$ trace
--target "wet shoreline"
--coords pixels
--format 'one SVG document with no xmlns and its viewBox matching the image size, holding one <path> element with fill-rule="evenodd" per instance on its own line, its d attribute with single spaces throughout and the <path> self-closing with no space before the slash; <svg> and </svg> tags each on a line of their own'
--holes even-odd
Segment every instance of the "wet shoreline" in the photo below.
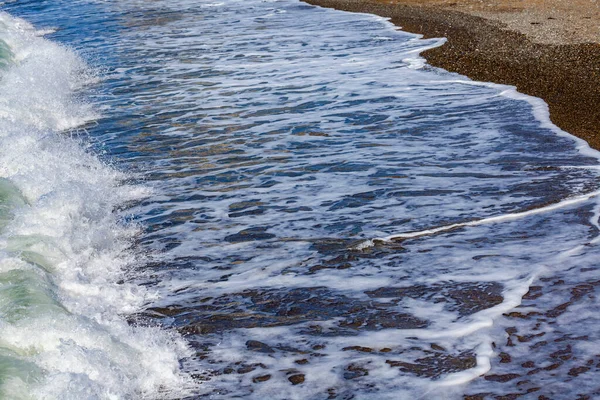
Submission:
<svg viewBox="0 0 600 400">
<path fill-rule="evenodd" d="M 306 0 L 310 4 L 356 12 L 370 13 L 391 18 L 391 22 L 409 32 L 423 34 L 425 38 L 436 37 L 447 37 L 447 44 L 421 53 L 431 65 L 462 74 L 479 81 L 485 81 L 516 86 L 519 92 L 542 98 L 549 106 L 552 122 L 564 130 L 587 141 L 594 149 L 600 149 L 600 55 L 600 43 L 550 44 L 535 42 L 524 34 L 504 29 L 495 21 L 438 6 L 422 6 L 396 3 L 390 4 L 373 1 L 355 0 Z"/>
</svg>

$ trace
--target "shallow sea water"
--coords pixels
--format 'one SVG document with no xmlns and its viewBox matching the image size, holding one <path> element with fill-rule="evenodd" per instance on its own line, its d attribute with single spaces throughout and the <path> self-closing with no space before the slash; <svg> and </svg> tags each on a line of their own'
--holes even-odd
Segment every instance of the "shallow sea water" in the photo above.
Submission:
<svg viewBox="0 0 600 400">
<path fill-rule="evenodd" d="M 1 337 L 25 335 L 30 326 L 44 326 L 52 335 L 31 354 L 27 343 L 10 343 L 12 376 L 22 376 L 25 367 L 37 370 L 26 392 L 53 398 L 370 399 L 458 398 L 571 398 L 600 396 L 597 305 L 600 190 L 598 153 L 549 123 L 545 103 L 516 93 L 511 87 L 476 82 L 426 65 L 418 53 L 444 41 L 403 33 L 381 18 L 322 9 L 294 1 L 132 1 L 25 1 L 4 4 L 9 13 L 30 20 L 47 39 L 69 46 L 48 57 L 73 57 L 74 71 L 64 85 L 37 86 L 40 97 L 1 113 L 3 134 L 0 182 L 0 224 L 3 228 L 2 257 L 36 274 L 35 285 L 67 313 L 62 326 L 43 320 L 61 313 L 52 309 L 11 320 L 0 292 Z M 44 68 L 24 57 L 6 71 L 20 71 L 28 65 Z M 137 348 L 132 354 L 110 345 L 117 342 Z M 67 357 L 69 368 L 56 361 Z M 1 82 L 15 86 L 4 74 Z"/>
</svg>

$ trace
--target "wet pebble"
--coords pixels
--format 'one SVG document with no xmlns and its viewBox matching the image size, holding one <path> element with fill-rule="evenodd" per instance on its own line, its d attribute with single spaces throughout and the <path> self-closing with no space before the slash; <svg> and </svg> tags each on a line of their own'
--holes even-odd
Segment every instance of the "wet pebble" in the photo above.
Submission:
<svg viewBox="0 0 600 400">
<path fill-rule="evenodd" d="M 296 385 L 304 383 L 305 379 L 305 375 L 303 374 L 296 374 L 289 377 L 288 378 L 289 381 L 294 385 Z"/>
</svg>

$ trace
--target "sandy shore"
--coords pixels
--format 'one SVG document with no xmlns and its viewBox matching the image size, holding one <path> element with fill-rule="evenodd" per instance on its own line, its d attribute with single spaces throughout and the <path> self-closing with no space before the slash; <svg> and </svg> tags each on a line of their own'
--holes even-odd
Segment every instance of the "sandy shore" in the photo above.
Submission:
<svg viewBox="0 0 600 400">
<path fill-rule="evenodd" d="M 600 0 L 340 0 L 304 0 L 311 4 L 351 11 L 371 13 L 391 18 L 392 22 L 406 31 L 422 34 L 426 37 L 446 37 L 449 41 L 443 46 L 422 53 L 430 64 L 465 75 L 477 80 L 513 85 L 521 92 L 542 98 L 549 104 L 552 120 L 559 127 L 588 141 L 593 148 L 600 149 Z"/>
</svg>

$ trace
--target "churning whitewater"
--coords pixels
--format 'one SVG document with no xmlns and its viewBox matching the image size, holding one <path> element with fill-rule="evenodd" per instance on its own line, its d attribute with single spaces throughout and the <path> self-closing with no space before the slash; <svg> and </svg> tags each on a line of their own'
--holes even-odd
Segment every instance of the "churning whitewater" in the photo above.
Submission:
<svg viewBox="0 0 600 400">
<path fill-rule="evenodd" d="M 8 13 L 0 14 L 0 397 L 12 399 L 421 399 L 503 398 L 514 395 L 569 399 L 598 392 L 600 319 L 597 313 L 600 189 L 598 153 L 550 123 L 546 105 L 509 87 L 477 82 L 428 66 L 418 54 L 443 42 L 402 32 L 380 17 L 321 9 L 292 0 L 167 1 L 26 0 L 4 4 Z"/>
<path fill-rule="evenodd" d="M 148 195 L 147 188 L 125 184 L 127 176 L 102 163 L 88 151 L 77 127 L 97 117 L 90 106 L 78 98 L 78 93 L 95 80 L 95 74 L 72 50 L 47 40 L 27 22 L 2 12 L 0 16 L 0 47 L 1 51 L 0 94 L 0 397 L 4 399 L 85 399 L 164 398 L 180 397 L 185 380 L 179 372 L 179 359 L 187 354 L 186 347 L 176 338 L 156 329 L 129 326 L 123 317 L 138 310 L 151 294 L 141 287 L 127 283 L 127 271 L 140 260 L 132 246 L 139 229 L 124 222 L 118 210 L 125 203 L 138 200 Z"/>
</svg>

